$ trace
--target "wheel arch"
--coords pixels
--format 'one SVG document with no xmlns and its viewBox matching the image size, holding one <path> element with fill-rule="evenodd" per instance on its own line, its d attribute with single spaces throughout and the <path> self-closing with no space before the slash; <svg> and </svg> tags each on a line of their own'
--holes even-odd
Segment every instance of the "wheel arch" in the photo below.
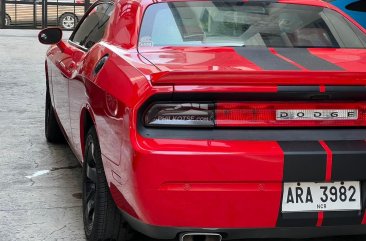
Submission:
<svg viewBox="0 0 366 241">
<path fill-rule="evenodd" d="M 46 58 L 44 64 L 45 70 L 45 74 L 46 90 L 50 94 L 51 102 L 52 106 L 54 106 L 53 89 L 52 82 L 50 81 L 49 72 L 48 63 Z"/>
<path fill-rule="evenodd" d="M 47 60 L 45 60 L 44 65 L 45 69 L 45 73 L 46 85 L 47 90 L 49 87 L 49 80 L 48 65 Z"/>
<path fill-rule="evenodd" d="M 80 142 L 82 154 L 82 158 L 84 159 L 85 149 L 85 142 L 88 131 L 92 126 L 95 126 L 96 128 L 94 116 L 90 107 L 88 106 L 87 106 L 82 109 L 80 119 Z"/>
</svg>

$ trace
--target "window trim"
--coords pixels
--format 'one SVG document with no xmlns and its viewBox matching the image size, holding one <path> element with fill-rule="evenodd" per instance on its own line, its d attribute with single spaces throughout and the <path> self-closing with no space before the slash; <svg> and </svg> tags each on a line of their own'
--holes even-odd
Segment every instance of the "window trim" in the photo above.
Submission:
<svg viewBox="0 0 366 241">
<path fill-rule="evenodd" d="M 108 4 L 112 6 L 114 6 L 114 1 L 110 0 L 99 0 L 95 2 L 88 8 L 88 9 L 83 16 L 72 33 L 68 40 L 68 43 L 73 46 L 85 52 L 87 52 L 91 49 L 89 48 L 85 48 L 85 47 L 80 45 L 73 41 L 76 31 L 77 32 L 81 25 L 92 10 L 96 7 L 101 4 Z"/>
<path fill-rule="evenodd" d="M 69 39 L 68 42 L 69 44 L 83 51 L 83 52 L 87 52 L 90 50 L 74 42 Z"/>
</svg>

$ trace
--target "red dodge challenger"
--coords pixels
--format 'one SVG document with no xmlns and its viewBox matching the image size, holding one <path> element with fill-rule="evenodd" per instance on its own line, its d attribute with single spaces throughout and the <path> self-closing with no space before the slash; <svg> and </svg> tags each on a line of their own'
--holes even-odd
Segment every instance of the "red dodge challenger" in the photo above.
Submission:
<svg viewBox="0 0 366 241">
<path fill-rule="evenodd" d="M 85 232 L 88 240 L 112 240 L 127 241 L 135 231 L 157 239 L 204 240 L 277 237 L 313 237 L 339 235 L 366 234 L 366 30 L 334 6 L 318 0 L 228 0 L 204 0 L 196 1 L 166 0 L 117 0 L 113 1 L 98 1 L 90 8 L 68 40 L 61 40 L 62 32 L 56 28 L 43 29 L 38 36 L 42 43 L 51 45 L 46 58 L 46 136 L 48 141 L 55 142 L 65 139 L 83 166 L 83 208 Z"/>
</svg>

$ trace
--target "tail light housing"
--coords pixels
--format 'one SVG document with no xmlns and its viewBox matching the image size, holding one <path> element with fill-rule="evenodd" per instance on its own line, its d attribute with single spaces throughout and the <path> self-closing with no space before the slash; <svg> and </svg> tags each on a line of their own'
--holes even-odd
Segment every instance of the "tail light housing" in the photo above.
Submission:
<svg viewBox="0 0 366 241">
<path fill-rule="evenodd" d="M 145 116 L 145 125 L 148 126 L 153 127 L 153 126 L 157 127 L 162 126 L 169 127 L 214 127 L 214 103 L 158 103 L 151 106 L 148 110 Z"/>
<path fill-rule="evenodd" d="M 223 127 L 259 127 L 263 128 L 268 127 L 330 127 L 343 126 L 345 127 L 366 126 L 366 102 L 338 102 L 334 103 L 316 102 L 257 102 L 249 101 L 247 102 L 188 103 L 158 103 L 151 105 L 144 117 L 144 122 L 146 126 L 153 127 L 199 127 L 204 128 Z"/>
</svg>

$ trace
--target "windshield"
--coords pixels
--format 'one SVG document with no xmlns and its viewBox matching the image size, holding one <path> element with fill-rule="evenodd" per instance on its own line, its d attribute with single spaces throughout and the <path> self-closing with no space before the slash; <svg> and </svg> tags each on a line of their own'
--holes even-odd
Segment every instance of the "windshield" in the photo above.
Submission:
<svg viewBox="0 0 366 241">
<path fill-rule="evenodd" d="M 154 4 L 146 9 L 140 32 L 139 47 L 164 46 L 247 46 L 270 47 L 298 47 L 309 48 L 313 47 L 330 48 L 366 48 L 366 35 L 340 14 L 330 9 L 319 7 L 302 5 L 264 2 L 222 1 L 198 1 L 193 2 L 175 2 Z"/>
</svg>

